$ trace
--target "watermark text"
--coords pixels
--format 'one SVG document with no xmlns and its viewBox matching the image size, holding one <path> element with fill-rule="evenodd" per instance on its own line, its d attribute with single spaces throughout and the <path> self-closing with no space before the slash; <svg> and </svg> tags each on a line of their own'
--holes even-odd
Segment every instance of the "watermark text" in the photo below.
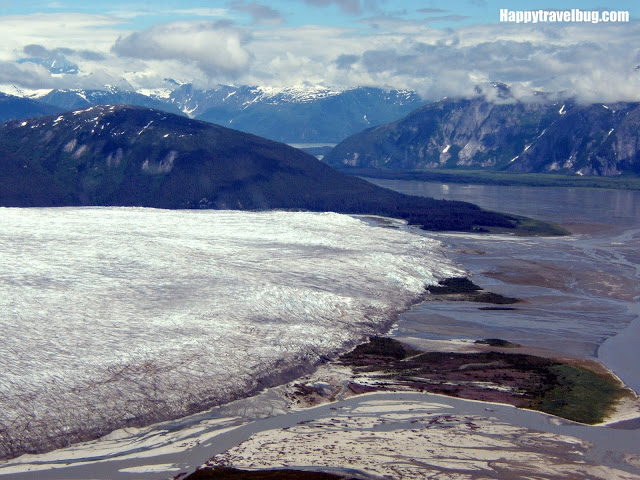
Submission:
<svg viewBox="0 0 640 480">
<path fill-rule="evenodd" d="M 573 23 L 606 23 L 629 22 L 629 11 L 610 11 L 571 9 L 572 10 L 518 10 L 500 9 L 499 17 L 501 22 L 510 23 Z"/>
</svg>

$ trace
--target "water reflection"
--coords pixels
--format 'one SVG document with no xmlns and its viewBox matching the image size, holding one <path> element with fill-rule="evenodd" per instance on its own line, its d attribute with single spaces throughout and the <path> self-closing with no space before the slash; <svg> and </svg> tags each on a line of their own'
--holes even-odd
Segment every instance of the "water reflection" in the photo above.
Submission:
<svg viewBox="0 0 640 480">
<path fill-rule="evenodd" d="M 616 190 L 546 187 L 520 187 L 485 185 L 445 184 L 433 182 L 405 181 L 366 178 L 372 183 L 407 194 L 432 197 L 440 199 L 468 201 L 487 209 L 501 211 L 521 215 L 527 215 L 563 223 L 586 222 L 625 226 L 640 225 L 640 192 Z"/>
</svg>

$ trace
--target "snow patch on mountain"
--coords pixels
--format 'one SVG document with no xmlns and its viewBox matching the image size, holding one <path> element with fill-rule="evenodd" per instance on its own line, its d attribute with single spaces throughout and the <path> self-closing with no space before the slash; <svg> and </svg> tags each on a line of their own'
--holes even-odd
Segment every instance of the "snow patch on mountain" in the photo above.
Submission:
<svg viewBox="0 0 640 480">
<path fill-rule="evenodd" d="M 36 99 L 40 98 L 46 95 L 52 91 L 52 89 L 31 89 L 19 86 L 12 84 L 0 84 L 0 92 L 11 95 L 23 98 Z"/>
<path fill-rule="evenodd" d="M 309 103 L 321 99 L 339 95 L 342 93 L 342 90 L 328 88 L 321 86 L 295 86 L 293 87 L 276 88 L 274 87 L 256 87 L 253 91 L 257 95 L 256 100 L 269 100 L 273 102 L 278 102 L 280 101 L 296 103 Z"/>
<path fill-rule="evenodd" d="M 154 89 L 138 89 L 136 92 L 142 95 L 152 98 L 164 100 L 168 100 L 171 96 L 172 90 L 167 88 L 158 88 Z"/>
</svg>

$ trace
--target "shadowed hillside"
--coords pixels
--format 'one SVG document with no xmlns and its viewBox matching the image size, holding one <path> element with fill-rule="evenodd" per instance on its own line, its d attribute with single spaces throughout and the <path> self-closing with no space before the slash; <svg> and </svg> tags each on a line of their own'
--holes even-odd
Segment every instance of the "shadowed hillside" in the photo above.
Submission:
<svg viewBox="0 0 640 480">
<path fill-rule="evenodd" d="M 521 220 L 517 218 L 483 210 L 472 204 L 408 196 L 375 186 L 363 180 L 341 174 L 307 154 L 282 144 L 219 126 L 141 107 L 119 106 L 98 106 L 82 110 L 25 121 L 15 121 L 0 126 L 0 205 L 21 207 L 102 205 L 109 206 L 139 206 L 178 209 L 204 208 L 225 209 L 287 209 L 376 214 L 402 218 L 428 229 L 445 230 L 466 230 L 490 227 L 515 228 Z"/>
</svg>

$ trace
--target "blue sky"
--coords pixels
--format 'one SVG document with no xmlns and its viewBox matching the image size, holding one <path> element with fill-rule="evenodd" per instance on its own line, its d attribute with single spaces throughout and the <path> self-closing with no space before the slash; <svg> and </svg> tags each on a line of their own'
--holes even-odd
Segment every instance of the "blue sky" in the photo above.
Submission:
<svg viewBox="0 0 640 480">
<path fill-rule="evenodd" d="M 562 9 L 603 10 L 601 1 L 587 1 L 403 0 L 302 0 L 158 1 L 30 1 L 0 0 L 0 85 L 15 85 L 25 89 L 76 88 L 100 88 L 106 84 L 135 89 L 156 89 L 166 87 L 165 77 L 206 87 L 221 83 L 256 84 L 271 86 L 316 85 L 339 88 L 361 85 L 414 89 L 430 99 L 448 95 L 472 95 L 476 84 L 494 81 L 509 83 L 525 96 L 534 90 L 569 93 L 586 101 L 639 100 L 640 30 L 640 2 L 624 0 L 608 3 L 605 9 L 630 11 L 631 22 L 612 24 L 558 24 L 516 25 L 499 23 L 499 10 Z"/>
</svg>

